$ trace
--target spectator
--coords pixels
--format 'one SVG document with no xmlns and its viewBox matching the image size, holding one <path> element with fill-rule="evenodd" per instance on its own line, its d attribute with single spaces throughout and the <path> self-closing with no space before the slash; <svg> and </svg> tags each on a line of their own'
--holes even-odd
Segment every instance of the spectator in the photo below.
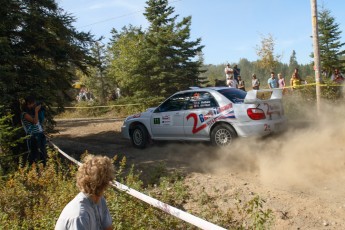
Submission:
<svg viewBox="0 0 345 230">
<path fill-rule="evenodd" d="M 115 92 L 117 100 L 118 99 L 121 97 L 121 91 L 119 87 L 116 87 Z"/>
<path fill-rule="evenodd" d="M 35 162 L 38 163 L 42 163 L 46 165 L 47 156 L 46 145 L 46 139 L 43 128 L 42 124 L 44 120 L 44 115 L 45 111 L 44 107 L 40 104 L 36 102 L 35 98 L 32 96 L 27 96 L 25 100 L 24 104 L 22 108 L 21 119 L 24 129 L 26 133 L 30 137 L 25 141 L 27 141 L 28 149 L 29 150 L 28 159 L 29 165 Z"/>
<path fill-rule="evenodd" d="M 77 182 L 77 186 L 81 192 L 76 197 L 67 204 L 60 215 L 58 220 L 55 226 L 55 230 L 82 229 L 100 229 L 108 230 L 113 229 L 111 217 L 103 194 L 109 184 L 114 178 L 114 173 L 115 171 L 112 162 L 108 157 L 98 156 L 90 156 L 90 155 L 85 158 L 85 163 L 80 166 L 76 176 Z"/>
<path fill-rule="evenodd" d="M 235 80 L 233 76 L 232 75 L 228 81 L 228 87 L 234 88 L 238 88 L 238 84 L 236 80 Z"/>
<path fill-rule="evenodd" d="M 278 75 L 278 81 L 279 89 L 280 87 L 283 91 L 283 95 L 285 92 L 285 87 L 286 85 L 285 80 L 282 74 L 280 72 Z"/>
<path fill-rule="evenodd" d="M 335 67 L 334 72 L 331 76 L 331 80 L 336 83 L 340 84 L 344 81 L 344 77 L 343 76 L 340 72 L 338 68 L 336 68 Z"/>
<path fill-rule="evenodd" d="M 227 64 L 227 65 L 224 70 L 224 71 L 226 75 L 226 83 L 229 87 L 230 82 L 230 78 L 233 77 L 233 70 L 230 65 L 231 64 Z"/>
<path fill-rule="evenodd" d="M 245 91 L 245 83 L 243 79 L 242 81 L 240 74 L 238 77 L 238 89 L 240 89 L 244 91 Z"/>
<path fill-rule="evenodd" d="M 274 72 L 271 72 L 271 75 L 269 79 L 268 80 L 268 85 L 270 89 L 277 88 L 278 88 L 278 81 L 275 76 Z"/>
<path fill-rule="evenodd" d="M 285 80 L 281 73 L 279 73 L 278 76 L 278 82 L 279 88 L 284 88 L 285 86 Z"/>
<path fill-rule="evenodd" d="M 290 86 L 292 87 L 292 91 L 293 90 L 300 86 L 301 85 L 303 84 L 301 83 L 305 83 L 305 81 L 301 79 L 298 73 L 298 71 L 295 71 L 292 76 L 290 80 Z"/>
<path fill-rule="evenodd" d="M 259 90 L 260 84 L 260 82 L 258 78 L 257 80 L 256 74 L 252 74 L 252 86 L 253 90 Z"/>
<path fill-rule="evenodd" d="M 240 75 L 240 70 L 236 64 L 233 69 L 234 79 L 239 83 L 238 75 L 239 77 Z"/>
</svg>

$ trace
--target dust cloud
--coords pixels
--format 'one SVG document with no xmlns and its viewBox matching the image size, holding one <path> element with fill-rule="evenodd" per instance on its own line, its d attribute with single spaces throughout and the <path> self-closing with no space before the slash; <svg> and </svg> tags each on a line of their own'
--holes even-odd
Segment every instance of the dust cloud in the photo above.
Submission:
<svg viewBox="0 0 345 230">
<path fill-rule="evenodd" d="M 322 104 L 322 108 L 318 117 L 315 112 L 310 112 L 315 110 L 304 105 L 302 110 L 306 113 L 299 119 L 290 120 L 287 131 L 280 135 L 274 135 L 263 138 L 240 138 L 236 140 L 233 146 L 216 149 L 205 146 L 192 146 L 184 148 L 184 152 L 193 153 L 186 156 L 189 160 L 194 168 L 205 172 L 216 173 L 236 172 L 247 173 L 260 178 L 260 182 L 266 186 L 271 186 L 275 188 L 308 192 L 321 191 L 319 193 L 332 191 L 332 195 L 345 193 L 345 146 L 344 142 L 345 138 L 344 105 L 340 108 L 336 105 L 330 105 Z"/>
</svg>

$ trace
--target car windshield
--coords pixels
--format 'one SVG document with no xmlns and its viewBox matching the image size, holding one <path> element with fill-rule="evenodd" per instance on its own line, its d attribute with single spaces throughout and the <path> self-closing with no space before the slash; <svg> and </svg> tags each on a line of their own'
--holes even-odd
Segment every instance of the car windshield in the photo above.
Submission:
<svg viewBox="0 0 345 230">
<path fill-rule="evenodd" d="M 237 104 L 243 103 L 247 93 L 244 91 L 236 89 L 230 88 L 226 89 L 222 89 L 217 91 L 234 103 Z"/>
</svg>

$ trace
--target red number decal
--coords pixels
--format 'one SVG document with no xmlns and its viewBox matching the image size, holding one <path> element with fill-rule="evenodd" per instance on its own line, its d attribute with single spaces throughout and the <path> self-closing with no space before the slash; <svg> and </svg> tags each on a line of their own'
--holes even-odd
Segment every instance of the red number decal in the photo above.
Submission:
<svg viewBox="0 0 345 230">
<path fill-rule="evenodd" d="M 198 127 L 197 126 L 198 118 L 196 114 L 194 113 L 189 114 L 187 117 L 186 117 L 188 121 L 191 116 L 194 120 L 194 122 L 192 132 L 194 134 L 205 128 L 207 126 L 206 123 Z"/>
<path fill-rule="evenodd" d="M 264 131 L 270 131 L 270 125 L 266 124 L 264 124 Z"/>
</svg>

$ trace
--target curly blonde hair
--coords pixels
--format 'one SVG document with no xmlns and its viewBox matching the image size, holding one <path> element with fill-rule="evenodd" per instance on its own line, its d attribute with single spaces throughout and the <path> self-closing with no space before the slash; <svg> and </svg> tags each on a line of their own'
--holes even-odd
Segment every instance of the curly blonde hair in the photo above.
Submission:
<svg viewBox="0 0 345 230">
<path fill-rule="evenodd" d="M 107 187 L 111 181 L 115 178 L 115 170 L 113 165 L 111 159 L 105 156 L 95 156 L 89 155 L 85 157 L 84 162 L 78 169 L 77 176 L 76 175 L 77 181 L 77 186 L 81 192 L 83 192 L 89 195 L 93 195 L 100 196 Z"/>
</svg>

